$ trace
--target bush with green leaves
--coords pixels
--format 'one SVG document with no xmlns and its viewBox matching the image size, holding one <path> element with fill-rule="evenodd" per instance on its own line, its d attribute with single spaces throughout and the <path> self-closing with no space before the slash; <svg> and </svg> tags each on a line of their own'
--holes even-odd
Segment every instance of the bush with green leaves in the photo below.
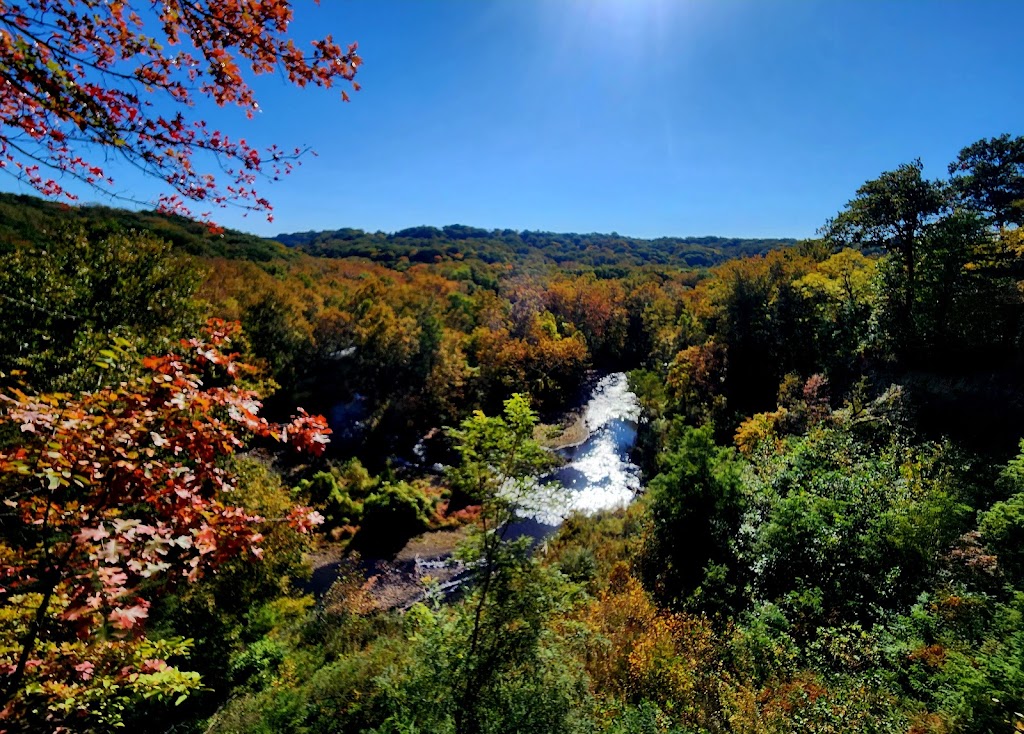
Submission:
<svg viewBox="0 0 1024 734">
<path fill-rule="evenodd" d="M 998 502 L 979 516 L 979 529 L 986 546 L 996 554 L 998 566 L 1010 581 L 1019 587 L 1024 581 L 1024 493 L 1018 493 L 1006 500 Z"/>
<path fill-rule="evenodd" d="M 357 458 L 352 458 L 341 465 L 333 467 L 328 471 L 317 471 L 311 478 L 301 480 L 296 488 L 312 505 L 321 508 L 328 527 L 349 526 L 359 525 L 362 521 L 364 500 L 379 486 L 379 481 L 373 478 Z"/>
<path fill-rule="evenodd" d="M 410 538 L 428 529 L 435 509 L 435 501 L 419 484 L 401 481 L 393 483 L 385 483 L 367 497 L 363 504 L 363 515 L 361 528 L 357 538 L 358 545 L 363 548 L 384 552 L 397 550 Z"/>
<path fill-rule="evenodd" d="M 746 502 L 742 489 L 741 466 L 733 449 L 716 446 L 710 425 L 700 428 L 679 425 L 667 449 L 659 458 L 660 472 L 649 483 L 648 499 L 652 522 L 649 545 L 645 550 L 644 567 L 646 580 L 659 599 L 673 607 L 693 606 L 708 611 L 724 611 L 737 594 L 738 568 L 735 553 L 735 543 Z"/>
</svg>

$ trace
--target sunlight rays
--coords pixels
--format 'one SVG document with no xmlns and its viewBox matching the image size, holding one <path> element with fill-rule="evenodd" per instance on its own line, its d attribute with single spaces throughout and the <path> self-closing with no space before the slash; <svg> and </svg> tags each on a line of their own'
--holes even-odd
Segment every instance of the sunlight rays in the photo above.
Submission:
<svg viewBox="0 0 1024 734">
<path fill-rule="evenodd" d="M 565 42 L 571 46 L 613 46 L 617 56 L 639 61 L 658 60 L 677 47 L 677 42 L 686 38 L 700 12 L 699 4 L 680 0 L 571 0 L 566 3 L 555 4 L 549 7 L 548 14 L 562 29 Z"/>
</svg>

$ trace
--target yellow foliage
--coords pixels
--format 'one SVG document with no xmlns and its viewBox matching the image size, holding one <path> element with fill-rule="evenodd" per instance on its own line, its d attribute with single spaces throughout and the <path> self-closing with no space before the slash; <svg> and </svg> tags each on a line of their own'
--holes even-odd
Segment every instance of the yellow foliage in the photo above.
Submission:
<svg viewBox="0 0 1024 734">
<path fill-rule="evenodd" d="M 717 655 L 715 635 L 707 621 L 701 617 L 666 612 L 657 608 L 639 582 L 627 572 L 625 564 L 620 564 L 612 571 L 609 588 L 583 610 L 581 620 L 594 636 L 594 644 L 588 645 L 585 666 L 597 693 L 624 699 L 628 702 L 653 701 L 680 723 L 703 727 L 718 708 L 717 701 L 727 676 Z"/>
<path fill-rule="evenodd" d="M 776 450 L 779 446 L 780 440 L 777 429 L 780 422 L 785 419 L 789 412 L 785 407 L 780 407 L 775 411 L 755 414 L 741 423 L 735 433 L 734 442 L 740 452 L 747 456 L 751 456 L 765 441 L 772 440 Z"/>
<path fill-rule="evenodd" d="M 846 248 L 820 263 L 810 272 L 797 279 L 794 284 L 804 298 L 821 300 L 826 312 L 832 317 L 843 306 L 870 303 L 875 297 L 874 285 L 877 268 L 877 259 L 867 256 L 856 250 Z"/>
</svg>

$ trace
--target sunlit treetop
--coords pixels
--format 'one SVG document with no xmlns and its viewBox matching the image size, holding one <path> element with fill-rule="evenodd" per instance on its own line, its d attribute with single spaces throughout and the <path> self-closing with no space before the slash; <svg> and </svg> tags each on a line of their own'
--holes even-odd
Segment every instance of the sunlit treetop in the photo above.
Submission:
<svg viewBox="0 0 1024 734">
<path fill-rule="evenodd" d="M 190 215 L 194 204 L 232 205 L 270 215 L 271 203 L 255 190 L 259 179 L 273 180 L 290 171 L 303 149 L 255 148 L 243 138 L 229 136 L 194 116 L 194 104 L 206 97 L 221 106 L 238 105 L 251 117 L 260 108 L 248 79 L 255 75 L 275 73 L 298 86 L 333 87 L 341 83 L 357 91 L 356 74 L 361 62 L 354 43 L 344 48 L 329 35 L 302 48 L 287 34 L 294 14 L 290 0 L 0 0 L 0 168 L 45 195 L 74 200 L 68 181 L 84 182 L 113 197 L 133 200 L 133 196 L 117 189 L 105 166 L 108 160 L 126 162 L 166 183 L 168 189 L 156 202 L 161 210 Z M 218 175 L 204 172 L 202 164 L 217 164 Z"/>
</svg>

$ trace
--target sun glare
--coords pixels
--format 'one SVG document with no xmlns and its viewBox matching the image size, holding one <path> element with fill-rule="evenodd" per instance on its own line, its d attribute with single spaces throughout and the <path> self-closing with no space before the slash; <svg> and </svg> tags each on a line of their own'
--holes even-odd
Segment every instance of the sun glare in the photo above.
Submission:
<svg viewBox="0 0 1024 734">
<path fill-rule="evenodd" d="M 566 45 L 580 47 L 606 46 L 612 43 L 620 58 L 640 58 L 659 57 L 676 46 L 687 31 L 692 29 L 698 9 L 697 4 L 681 0 L 571 0 L 567 3 L 553 3 L 547 6 L 550 20 L 556 25 Z"/>
</svg>

